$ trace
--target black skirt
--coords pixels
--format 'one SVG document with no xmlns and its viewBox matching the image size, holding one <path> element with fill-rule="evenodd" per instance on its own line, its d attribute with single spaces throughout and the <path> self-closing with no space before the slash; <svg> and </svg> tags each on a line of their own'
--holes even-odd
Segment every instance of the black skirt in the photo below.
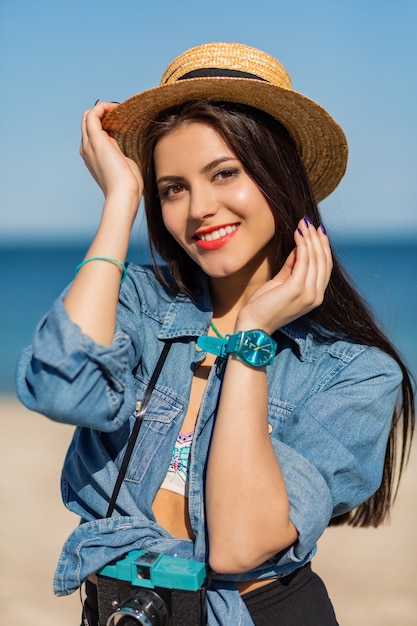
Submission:
<svg viewBox="0 0 417 626">
<path fill-rule="evenodd" d="M 242 599 L 246 605 L 256 626 L 337 626 L 337 622 L 333 608 L 323 581 L 311 569 L 310 562 L 288 576 L 281 578 L 255 590 L 242 595 Z"/>
</svg>

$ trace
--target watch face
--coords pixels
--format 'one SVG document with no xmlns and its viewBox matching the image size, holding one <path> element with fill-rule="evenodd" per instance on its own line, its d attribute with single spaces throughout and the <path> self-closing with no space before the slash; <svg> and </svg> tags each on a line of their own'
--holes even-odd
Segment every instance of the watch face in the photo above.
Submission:
<svg viewBox="0 0 417 626">
<path fill-rule="evenodd" d="M 257 367 L 261 367 L 270 363 L 275 355 L 276 349 L 276 342 L 266 333 L 260 330 L 246 331 L 238 351 L 238 355 L 246 362 L 251 365 Z"/>
</svg>

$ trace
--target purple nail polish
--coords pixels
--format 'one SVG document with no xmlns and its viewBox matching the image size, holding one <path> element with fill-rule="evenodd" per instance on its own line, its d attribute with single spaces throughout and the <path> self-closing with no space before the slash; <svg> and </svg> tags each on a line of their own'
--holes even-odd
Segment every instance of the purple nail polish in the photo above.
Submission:
<svg viewBox="0 0 417 626">
<path fill-rule="evenodd" d="M 323 233 L 323 234 L 327 235 L 327 232 L 323 224 L 322 225 L 321 223 L 320 228 Z"/>
<path fill-rule="evenodd" d="M 305 223 L 307 227 L 310 227 L 308 226 L 312 224 L 312 223 L 311 219 L 307 216 L 303 216 L 305 217 L 303 218 Z"/>
<path fill-rule="evenodd" d="M 297 228 L 298 233 L 303 237 L 303 234 L 300 228 Z"/>
</svg>

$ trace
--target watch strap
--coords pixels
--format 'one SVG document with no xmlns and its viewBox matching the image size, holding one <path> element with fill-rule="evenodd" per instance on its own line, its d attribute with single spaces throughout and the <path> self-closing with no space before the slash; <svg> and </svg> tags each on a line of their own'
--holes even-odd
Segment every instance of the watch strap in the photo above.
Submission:
<svg viewBox="0 0 417 626">
<path fill-rule="evenodd" d="M 242 341 L 243 331 L 241 331 L 236 334 L 228 335 L 224 336 L 227 340 L 225 343 L 224 349 L 225 355 L 237 353 L 241 345 Z"/>
<path fill-rule="evenodd" d="M 225 338 L 214 337 L 205 335 L 198 337 L 197 342 L 198 347 L 203 350 L 217 356 L 225 356 L 224 348 L 225 344 Z"/>
</svg>

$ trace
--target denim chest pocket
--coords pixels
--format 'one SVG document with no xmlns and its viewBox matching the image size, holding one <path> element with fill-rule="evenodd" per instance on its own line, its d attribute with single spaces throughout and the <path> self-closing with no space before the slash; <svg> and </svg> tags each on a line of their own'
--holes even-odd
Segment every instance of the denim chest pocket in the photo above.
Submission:
<svg viewBox="0 0 417 626">
<path fill-rule="evenodd" d="M 268 420 L 269 432 L 272 437 L 279 437 L 283 431 L 288 425 L 295 407 L 296 406 L 277 399 L 270 398 L 268 402 Z"/>
<path fill-rule="evenodd" d="M 175 442 L 178 417 L 182 414 L 183 408 L 180 402 L 163 388 L 156 386 L 153 392 L 141 425 L 137 442 L 126 475 L 126 479 L 135 482 L 142 482 L 145 475 L 149 470 L 152 463 L 156 458 L 161 459 L 162 463 L 165 456 L 169 457 L 175 444 L 170 445 L 171 438 Z M 135 411 L 130 419 L 132 426 L 140 414 L 142 399 L 138 399 Z M 140 389 L 137 396 L 141 396 Z"/>
</svg>

